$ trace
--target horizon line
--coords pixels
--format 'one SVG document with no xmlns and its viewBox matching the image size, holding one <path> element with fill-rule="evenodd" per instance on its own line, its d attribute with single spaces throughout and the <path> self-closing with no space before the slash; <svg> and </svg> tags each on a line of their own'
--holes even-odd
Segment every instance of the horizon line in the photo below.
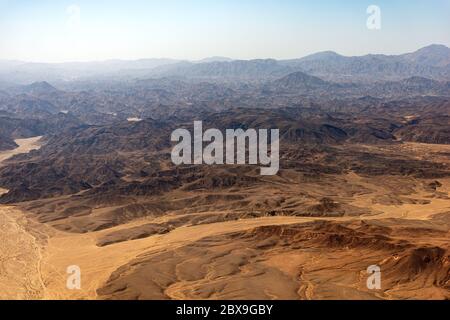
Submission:
<svg viewBox="0 0 450 320">
<path fill-rule="evenodd" d="M 93 60 L 78 60 L 56 61 L 30 61 L 10 59 L 0 59 L 0 62 L 18 63 L 25 64 L 72 64 L 95 63 L 118 62 L 133 62 L 149 60 L 170 60 L 176 63 L 184 62 L 195 63 L 202 63 L 202 61 L 214 58 L 226 59 L 230 61 L 225 61 L 223 62 L 240 61 L 271 60 L 280 61 L 284 61 L 302 59 L 312 55 L 323 53 L 333 53 L 343 57 L 363 57 L 373 55 L 392 56 L 396 56 L 413 53 L 425 48 L 433 46 L 442 46 L 450 50 L 450 47 L 444 44 L 433 43 L 428 45 L 420 47 L 415 50 L 397 54 L 377 53 L 370 53 L 359 55 L 345 55 L 333 50 L 326 50 L 314 52 L 303 56 L 290 58 L 273 58 L 273 57 L 245 59 L 237 58 L 232 58 L 228 56 L 219 56 L 221 55 L 208 56 L 198 59 L 182 59 L 166 57 L 151 57 L 131 59 L 119 58 L 113 58 Z M 211 63 L 207 61 L 203 63 Z"/>
</svg>

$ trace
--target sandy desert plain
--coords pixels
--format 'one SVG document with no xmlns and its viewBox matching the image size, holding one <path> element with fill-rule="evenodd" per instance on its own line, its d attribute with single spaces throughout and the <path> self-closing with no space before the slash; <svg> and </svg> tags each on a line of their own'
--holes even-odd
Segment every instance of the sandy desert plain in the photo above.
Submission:
<svg viewBox="0 0 450 320">
<path fill-rule="evenodd" d="M 54 227 L 54 222 L 42 223 L 26 210 L 27 204 L 0 206 L 0 299 L 276 299 L 450 299 L 449 269 L 450 179 L 431 180 L 397 176 L 364 177 L 352 172 L 341 175 L 331 175 L 320 181 L 298 178 L 295 171 L 284 170 L 278 177 L 268 177 L 270 185 L 259 192 L 244 189 L 237 193 L 230 190 L 223 194 L 204 192 L 198 200 L 214 197 L 214 207 L 200 210 L 196 219 L 209 218 L 199 223 L 176 223 L 187 216 L 192 216 L 192 205 L 158 217 L 146 217 L 103 230 L 78 233 L 68 232 Z M 286 208 L 295 207 L 296 199 L 306 192 L 319 197 L 333 195 L 350 214 L 333 217 L 281 215 L 230 219 L 210 219 L 215 216 L 234 213 L 224 200 L 237 195 L 247 194 L 246 201 L 260 202 L 266 200 L 283 202 Z M 431 159 L 449 164 L 450 145 L 403 143 L 400 147 L 359 145 L 359 148 L 371 148 L 373 152 L 402 152 L 414 157 Z M 13 155 L 39 148 L 39 137 L 15 141 L 20 146 L 14 150 L 0 153 L 0 159 L 4 161 Z M 369 265 L 379 265 L 382 273 L 382 290 L 369 290 L 366 285 L 367 274 L 366 270 Z M 66 268 L 71 265 L 78 265 L 82 271 L 81 290 L 68 290 Z M 171 223 L 170 232 L 158 232 L 150 236 L 132 236 L 132 230 Z M 173 201 L 183 201 L 188 195 L 179 190 L 170 194 Z"/>
</svg>

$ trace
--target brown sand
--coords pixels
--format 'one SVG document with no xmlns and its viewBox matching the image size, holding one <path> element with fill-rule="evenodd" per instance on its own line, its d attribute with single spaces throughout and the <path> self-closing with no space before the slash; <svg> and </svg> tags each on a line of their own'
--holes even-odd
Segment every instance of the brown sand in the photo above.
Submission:
<svg viewBox="0 0 450 320">
<path fill-rule="evenodd" d="M 369 220 L 386 221 L 392 218 L 429 221 L 434 215 L 450 211 L 450 201 L 444 197 L 435 197 L 421 187 L 423 181 L 413 181 L 413 186 L 407 181 L 398 177 L 365 178 L 352 173 L 339 177 L 350 185 L 359 186 L 362 191 L 345 199 L 349 204 L 362 208 L 371 208 L 365 216 L 350 216 L 330 218 L 281 216 L 247 219 L 192 226 L 179 227 L 168 233 L 135 240 L 122 242 L 103 247 L 97 246 L 98 239 L 109 233 L 148 223 L 149 219 L 135 221 L 102 231 L 80 234 L 58 231 L 49 226 L 26 221 L 22 212 L 12 207 L 0 206 L 0 226 L 2 235 L 0 253 L 2 264 L 0 268 L 0 279 L 7 289 L 1 292 L 10 292 L 3 298 L 48 299 L 99 299 L 97 290 L 107 282 L 113 272 L 141 256 L 175 251 L 208 237 L 220 237 L 227 234 L 246 231 L 263 226 L 290 225 L 323 220 L 342 222 Z M 271 267 L 276 267 L 278 271 L 271 271 L 261 278 L 267 285 L 275 287 L 274 291 L 264 291 L 264 298 L 292 298 L 296 296 L 303 299 L 338 298 L 374 298 L 355 285 L 360 282 L 358 272 L 365 264 L 361 257 L 374 257 L 375 262 L 381 257 L 379 253 L 372 252 L 370 248 L 348 250 L 344 251 L 315 254 L 306 250 L 294 252 L 281 252 L 269 255 L 264 264 Z M 173 298 L 195 298 L 195 290 L 210 288 L 212 284 L 208 281 L 191 283 L 185 280 L 171 284 L 165 291 L 166 296 Z M 66 270 L 71 264 L 81 267 L 81 290 L 70 290 L 66 288 Z M 290 289 L 291 296 L 283 295 L 283 289 L 280 283 L 286 283 L 286 275 L 295 276 L 299 266 L 306 268 L 299 274 L 301 285 L 296 293 Z M 240 290 L 208 297 L 249 298 L 250 293 Z M 443 185 L 438 191 L 448 196 L 450 191 L 450 179 L 438 179 Z M 36 146 L 36 140 L 20 141 L 22 153 Z M 392 189 L 412 188 L 413 194 L 403 196 L 393 195 Z M 443 298 L 430 288 L 424 295 L 416 297 Z M 293 185 L 286 192 L 303 192 L 304 185 Z M 427 245 L 442 245 L 442 237 L 433 242 L 433 238 L 426 238 Z M 390 204 L 379 198 L 403 199 L 401 204 Z M 417 144 L 403 147 L 417 149 L 438 148 Z M 16 150 L 0 154 L 1 160 L 20 152 Z M 334 275 L 341 285 L 328 286 L 327 281 L 332 281 Z M 45 234 L 48 238 L 45 243 L 38 239 L 35 234 Z M 398 298 L 404 296 L 386 293 L 382 298 Z M 182 274 L 183 279 L 194 277 L 197 271 L 191 270 L 192 276 Z M 326 191 L 319 187 L 310 191 L 319 194 Z M 243 269 L 244 274 L 251 274 L 255 270 Z M 249 281 L 249 286 L 255 290 L 264 290 L 258 286 L 252 287 Z M 242 279 L 236 278 L 234 283 L 237 287 Z M 339 266 L 343 272 L 336 269 L 336 261 L 340 261 Z M 268 193 L 264 196 L 269 199 L 276 195 Z M 160 221 L 164 218 L 155 218 L 153 222 Z"/>
<path fill-rule="evenodd" d="M 22 212 L 12 207 L 1 206 L 0 209 L 0 278 L 1 287 L 0 294 L 0 299 L 39 299 L 43 297 L 44 285 L 40 273 L 41 251 L 35 237 L 26 230 L 26 226 L 27 222 L 24 218 Z"/>
<path fill-rule="evenodd" d="M 7 206 L 0 206 L 0 280 L 1 286 L 0 295 L 0 299 L 39 299 L 43 297 L 44 285 L 40 273 L 41 249 L 35 237 L 27 231 L 28 222 L 21 211 L 13 207 Z M 39 148 L 38 140 L 42 137 L 35 137 L 33 138 L 15 140 L 19 147 L 13 150 L 0 152 L 0 163 L 16 154 L 25 153 L 31 150 Z M 0 194 L 7 192 L 5 189 L 0 189 Z"/>
<path fill-rule="evenodd" d="M 15 155 L 23 153 L 27 153 L 31 151 L 31 150 L 35 150 L 40 148 L 40 145 L 39 140 L 43 137 L 39 136 L 35 137 L 23 139 L 16 139 L 15 141 L 18 146 L 18 147 L 12 150 L 2 151 L 0 153 L 0 163 L 10 158 Z"/>
</svg>

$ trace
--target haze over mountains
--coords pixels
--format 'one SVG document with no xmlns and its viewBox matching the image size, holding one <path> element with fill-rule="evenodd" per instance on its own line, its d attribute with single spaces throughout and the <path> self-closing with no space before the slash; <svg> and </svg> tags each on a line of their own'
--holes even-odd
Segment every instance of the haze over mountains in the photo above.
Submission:
<svg viewBox="0 0 450 320">
<path fill-rule="evenodd" d="M 22 254 L 10 263 L 24 263 L 37 271 L 31 279 L 7 276 L 9 288 L 17 288 L 17 295 L 29 298 L 140 299 L 450 299 L 449 223 L 450 219 L 450 48 L 432 45 L 411 53 L 396 56 L 374 55 L 346 57 L 328 51 L 293 60 L 231 60 L 219 57 L 192 62 L 167 59 L 64 64 L 0 63 L 0 149 L 5 159 L 0 164 L 0 224 L 9 230 L 5 239 L 13 239 L 15 231 Z M 261 129 L 276 128 L 280 130 L 280 172 L 275 176 L 261 177 L 255 165 L 174 165 L 170 158 L 172 131 L 178 128 L 192 129 L 193 121 L 202 119 L 204 128 L 232 129 Z M 83 289 L 67 291 L 65 275 L 67 265 L 78 264 L 83 271 Z M 365 284 L 367 266 L 379 265 L 384 272 L 382 289 L 370 291 Z M 10 240 L 4 242 L 0 254 L 10 255 Z M 34 151 L 38 135 L 40 148 Z"/>
<path fill-rule="evenodd" d="M 430 45 L 414 52 L 400 55 L 391 55 L 373 54 L 364 56 L 346 57 L 331 51 L 317 53 L 302 58 L 289 60 L 260 59 L 256 60 L 236 60 L 220 57 L 214 57 L 194 62 L 166 59 L 145 59 L 133 61 L 115 60 L 100 62 L 82 62 L 50 64 L 44 63 L 27 63 L 16 61 L 0 61 L 0 83 L 20 83 L 25 84 L 44 80 L 55 83 L 78 80 L 91 80 L 97 77 L 105 79 L 126 79 L 160 77 L 176 77 L 201 80 L 247 80 L 257 81 L 278 78 L 299 71 L 323 78 L 324 80 L 349 82 L 358 81 L 372 82 L 382 80 L 396 80 L 416 76 L 420 76 L 438 80 L 449 79 L 450 49 L 443 45 Z"/>
<path fill-rule="evenodd" d="M 299 97 L 312 99 L 353 98 L 368 96 L 387 98 L 428 95 L 446 95 L 449 89 L 449 63 L 450 49 L 444 46 L 433 45 L 409 54 L 394 56 L 371 55 L 362 57 L 344 57 L 328 52 L 312 55 L 302 59 L 286 61 L 264 60 L 238 61 L 226 61 L 222 58 L 213 58 L 218 61 L 193 63 L 162 60 L 146 60 L 130 62 L 120 61 L 99 63 L 75 64 L 74 69 L 84 76 L 68 75 L 73 81 L 64 81 L 61 72 L 70 74 L 72 66 L 68 64 L 47 65 L 43 64 L 11 64 L 10 69 L 4 66 L 0 70 L 0 77 L 3 81 L 0 87 L 0 111 L 14 113 L 23 117 L 41 118 L 53 114 L 69 112 L 87 123 L 109 123 L 120 119 L 152 117 L 156 118 L 191 108 L 218 109 L 234 105 L 245 106 L 271 107 L 298 99 Z M 18 84 L 26 79 L 33 79 L 34 83 Z"/>
</svg>

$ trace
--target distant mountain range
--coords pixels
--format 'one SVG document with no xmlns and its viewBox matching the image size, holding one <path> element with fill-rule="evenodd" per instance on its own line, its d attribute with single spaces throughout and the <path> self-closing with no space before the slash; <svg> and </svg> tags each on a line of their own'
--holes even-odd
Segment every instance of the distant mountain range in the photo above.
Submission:
<svg viewBox="0 0 450 320">
<path fill-rule="evenodd" d="M 294 68 L 299 68 L 301 71 L 330 80 L 338 81 L 352 81 L 397 80 L 404 78 L 416 76 L 426 77 L 436 79 L 449 79 L 450 73 L 450 49 L 442 45 L 430 45 L 415 52 L 401 55 L 389 55 L 373 54 L 357 57 L 346 57 L 333 52 L 324 52 L 311 55 L 301 59 L 285 61 L 279 62 Z"/>
<path fill-rule="evenodd" d="M 410 53 L 395 55 L 371 54 L 363 56 L 347 57 L 331 51 L 321 52 L 298 59 L 284 60 L 265 59 L 247 60 L 234 60 L 224 57 L 212 57 L 197 61 L 185 61 L 169 59 L 145 59 L 133 61 L 115 60 L 100 62 L 86 62 L 53 64 L 35 63 L 23 63 L 16 61 L 0 61 L 0 86 L 4 87 L 8 84 L 25 84 L 44 80 L 54 83 L 78 80 L 116 80 L 173 77 L 198 80 L 237 81 L 262 81 L 279 78 L 297 72 L 303 72 L 327 81 L 342 82 L 371 82 L 393 80 L 399 80 L 411 77 L 423 77 L 438 80 L 450 80 L 450 49 L 443 45 L 431 45 Z"/>
<path fill-rule="evenodd" d="M 355 96 L 373 95 L 381 97 L 392 97 L 398 95 L 441 95 L 446 96 L 450 95 L 450 81 L 439 81 L 417 76 L 406 78 L 401 80 L 383 81 L 379 81 L 367 84 L 365 83 L 345 83 L 326 81 L 318 77 L 309 75 L 303 72 L 294 72 L 284 77 L 268 83 L 264 86 L 265 90 L 269 92 L 306 94 L 319 94 L 323 96 L 330 96 L 357 95 Z"/>
</svg>

